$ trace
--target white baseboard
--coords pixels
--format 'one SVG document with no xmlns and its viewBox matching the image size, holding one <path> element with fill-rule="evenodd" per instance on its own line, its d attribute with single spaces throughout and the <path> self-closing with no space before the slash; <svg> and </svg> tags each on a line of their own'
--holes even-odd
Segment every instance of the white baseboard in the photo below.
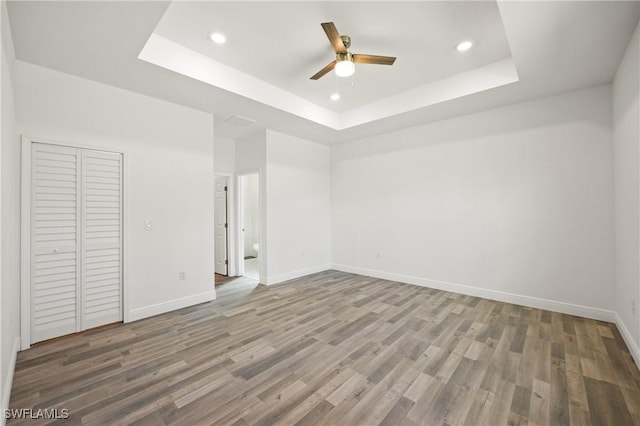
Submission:
<svg viewBox="0 0 640 426">
<path fill-rule="evenodd" d="M 331 264 L 325 264 L 323 265 L 319 265 L 308 268 L 293 271 L 286 273 L 273 276 L 267 278 L 265 284 L 268 285 L 272 285 L 284 282 L 290 280 L 298 278 L 303 276 L 325 271 L 331 269 Z"/>
<path fill-rule="evenodd" d="M 626 344 L 629 349 L 632 356 L 639 369 L 640 367 L 640 347 L 633 337 L 620 316 L 615 312 L 615 322 Z"/>
<path fill-rule="evenodd" d="M 2 403 L 1 412 L 4 413 L 4 409 L 5 410 L 9 408 L 10 398 L 14 373 L 15 369 L 17 354 L 21 346 L 20 337 L 15 337 L 14 343 L 11 354 L 11 359 L 10 359 L 7 371 L 7 376 L 3 385 Z M 6 422 L 3 414 L 0 419 L 0 425 L 4 426 Z"/>
<path fill-rule="evenodd" d="M 127 322 L 130 322 L 157 315 L 179 309 L 198 304 L 214 300 L 216 299 L 216 295 L 215 290 L 205 292 L 178 299 L 176 299 L 161 303 L 130 310 L 128 315 Z"/>
<path fill-rule="evenodd" d="M 416 277 L 346 265 L 333 264 L 331 268 L 340 271 L 410 284 L 467 295 L 536 308 L 593 319 L 609 322 L 615 322 L 615 312 L 608 310 L 563 302 L 516 294 L 470 286 Z"/>
</svg>

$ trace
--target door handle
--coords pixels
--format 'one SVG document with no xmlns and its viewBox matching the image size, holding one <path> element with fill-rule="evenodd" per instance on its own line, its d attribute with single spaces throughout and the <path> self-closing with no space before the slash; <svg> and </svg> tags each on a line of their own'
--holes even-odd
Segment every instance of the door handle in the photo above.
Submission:
<svg viewBox="0 0 640 426">
<path fill-rule="evenodd" d="M 54 248 L 53 251 L 54 253 L 58 253 L 59 252 L 59 248 Z"/>
</svg>

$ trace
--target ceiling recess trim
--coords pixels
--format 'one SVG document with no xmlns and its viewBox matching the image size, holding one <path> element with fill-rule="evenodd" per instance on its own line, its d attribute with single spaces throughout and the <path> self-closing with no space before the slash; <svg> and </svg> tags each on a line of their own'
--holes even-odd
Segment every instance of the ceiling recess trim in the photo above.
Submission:
<svg viewBox="0 0 640 426">
<path fill-rule="evenodd" d="M 487 90 L 513 83 L 520 81 L 512 57 L 473 70 L 462 73 L 397 94 L 342 113 L 340 120 L 341 128 L 345 129 L 411 111 L 420 109 Z"/>
<path fill-rule="evenodd" d="M 332 111 L 294 94 L 183 46 L 155 33 L 153 33 L 138 56 L 142 60 L 219 88 L 267 105 L 335 130 L 343 130 L 466 96 L 519 81 L 518 75 L 513 59 L 509 58 L 394 95 L 342 113 Z"/>
<path fill-rule="evenodd" d="M 337 128 L 339 124 L 339 118 L 338 114 L 309 101 L 259 79 L 185 47 L 157 34 L 153 33 L 138 56 L 142 60 L 184 75 L 222 89 L 273 107 L 331 128 Z"/>
</svg>

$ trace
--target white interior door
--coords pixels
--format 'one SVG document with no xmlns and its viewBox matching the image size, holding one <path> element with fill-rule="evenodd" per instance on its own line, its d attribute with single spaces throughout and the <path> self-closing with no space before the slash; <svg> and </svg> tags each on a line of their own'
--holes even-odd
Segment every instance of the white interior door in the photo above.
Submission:
<svg viewBox="0 0 640 426">
<path fill-rule="evenodd" d="M 229 178 L 225 176 L 215 177 L 215 209 L 214 213 L 215 221 L 215 273 L 228 276 L 228 206 L 227 205 L 228 201 L 227 197 L 228 191 Z"/>
<path fill-rule="evenodd" d="M 82 328 L 86 329 L 122 320 L 122 269 L 122 219 L 122 154 L 82 149 L 82 291 Z"/>
<path fill-rule="evenodd" d="M 31 305 L 30 318 L 32 343 L 81 330 L 78 315 L 78 295 L 80 291 L 79 260 L 81 256 L 79 228 L 80 206 L 78 183 L 81 179 L 78 149 L 33 143 L 32 148 L 31 187 Z"/>
<path fill-rule="evenodd" d="M 31 266 L 30 305 L 31 343 L 122 320 L 122 154 L 37 143 L 33 143 L 31 149 Z"/>
</svg>

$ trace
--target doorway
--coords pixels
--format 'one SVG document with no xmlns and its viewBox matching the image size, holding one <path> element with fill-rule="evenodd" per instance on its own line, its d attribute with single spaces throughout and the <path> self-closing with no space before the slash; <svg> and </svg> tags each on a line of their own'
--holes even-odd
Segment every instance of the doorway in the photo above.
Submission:
<svg viewBox="0 0 640 426">
<path fill-rule="evenodd" d="M 215 222 L 215 273 L 220 275 L 229 276 L 229 219 L 229 211 L 228 207 L 229 203 L 229 176 L 215 176 L 215 201 L 214 210 Z"/>
<path fill-rule="evenodd" d="M 260 185 L 258 172 L 239 176 L 239 195 L 241 231 L 239 241 L 239 249 L 241 262 L 241 273 L 242 275 L 257 281 L 259 280 L 259 270 L 261 250 L 260 245 Z"/>
</svg>

